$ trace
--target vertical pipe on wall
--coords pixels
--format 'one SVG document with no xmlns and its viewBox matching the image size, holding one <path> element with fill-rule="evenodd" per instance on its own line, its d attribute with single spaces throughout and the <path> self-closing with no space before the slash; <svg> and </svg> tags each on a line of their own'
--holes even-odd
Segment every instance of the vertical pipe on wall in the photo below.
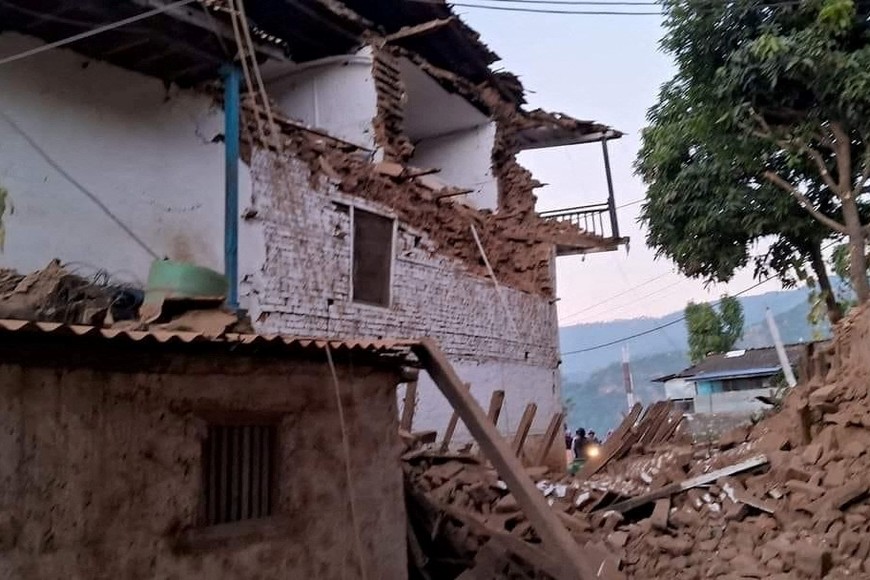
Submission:
<svg viewBox="0 0 870 580">
<path fill-rule="evenodd" d="M 224 87 L 225 137 L 225 212 L 224 257 L 225 274 L 228 284 L 227 305 L 233 309 L 238 309 L 238 253 L 239 173 L 238 169 L 240 153 L 240 72 L 238 66 L 226 65 L 222 70 Z"/>
</svg>

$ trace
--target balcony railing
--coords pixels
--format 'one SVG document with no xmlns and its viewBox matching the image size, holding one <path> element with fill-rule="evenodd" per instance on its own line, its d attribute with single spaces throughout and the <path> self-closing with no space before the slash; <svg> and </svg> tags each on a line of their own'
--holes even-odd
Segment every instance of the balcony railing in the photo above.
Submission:
<svg viewBox="0 0 870 580">
<path fill-rule="evenodd" d="M 620 238 L 608 149 L 606 138 L 602 142 L 603 158 L 608 191 L 607 202 L 558 210 L 539 212 L 540 217 L 546 220 L 569 223 L 591 235 L 601 238 L 601 244 L 593 249 L 557 246 L 557 255 L 568 255 L 600 251 L 613 251 L 621 244 L 627 244 L 628 239 Z"/>
<path fill-rule="evenodd" d="M 609 202 L 544 212 L 539 214 L 543 219 L 569 223 L 591 234 L 604 238 L 618 237 L 618 231 L 614 233 L 614 225 L 611 215 Z"/>
</svg>

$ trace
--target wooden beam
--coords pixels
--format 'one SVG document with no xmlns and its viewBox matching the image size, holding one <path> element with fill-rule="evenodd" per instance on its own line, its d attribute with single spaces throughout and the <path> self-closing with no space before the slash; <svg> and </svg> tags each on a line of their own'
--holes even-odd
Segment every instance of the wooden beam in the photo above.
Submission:
<svg viewBox="0 0 870 580">
<path fill-rule="evenodd" d="M 459 416 L 456 411 L 453 411 L 450 418 L 447 426 L 445 430 L 443 439 L 439 450 L 443 453 L 447 452 L 459 420 Z M 465 383 L 465 388 L 470 391 L 470 383 Z"/>
<path fill-rule="evenodd" d="M 497 390 L 492 392 L 487 416 L 491 423 L 495 426 L 497 425 L 505 398 L 505 392 L 502 390 Z"/>
<path fill-rule="evenodd" d="M 417 399 L 417 381 L 414 380 L 407 383 L 403 404 L 403 409 L 400 424 L 400 428 L 408 432 L 411 432 Z"/>
<path fill-rule="evenodd" d="M 553 444 L 556 438 L 560 433 L 564 418 L 564 414 L 560 412 L 556 412 L 552 417 L 544 436 L 538 454 L 534 463 L 536 465 L 545 465 Z"/>
<path fill-rule="evenodd" d="M 455 17 L 452 16 L 445 19 L 437 19 L 422 23 L 417 25 L 404 27 L 393 33 L 385 37 L 384 41 L 388 43 L 398 40 L 427 33 L 438 29 L 455 21 Z"/>
<path fill-rule="evenodd" d="M 586 554 L 577 544 L 527 474 L 519 460 L 512 454 L 507 442 L 502 439 L 494 425 L 489 421 L 480 406 L 467 390 L 442 351 L 432 339 L 425 338 L 411 348 L 441 391 L 462 419 L 488 460 L 492 463 L 540 537 L 559 567 L 579 580 L 592 580 L 596 578 L 596 572 Z"/>
<path fill-rule="evenodd" d="M 768 459 L 765 455 L 761 454 L 736 464 L 706 473 L 677 483 L 673 483 L 643 495 L 608 506 L 602 509 L 624 513 L 653 501 L 674 495 L 683 491 L 715 482 L 721 478 L 759 467 L 768 463 Z"/>
<path fill-rule="evenodd" d="M 513 441 L 512 447 L 515 455 L 521 458 L 524 445 L 537 410 L 537 405 L 534 403 L 528 403 L 521 419 Z"/>
<path fill-rule="evenodd" d="M 596 473 L 613 458 L 622 447 L 626 436 L 630 434 L 631 430 L 641 413 L 643 407 L 638 403 L 633 407 L 617 429 L 605 442 L 600 456 L 595 460 L 591 460 L 587 462 L 576 476 L 577 480 L 583 480 L 587 479 Z"/>
</svg>

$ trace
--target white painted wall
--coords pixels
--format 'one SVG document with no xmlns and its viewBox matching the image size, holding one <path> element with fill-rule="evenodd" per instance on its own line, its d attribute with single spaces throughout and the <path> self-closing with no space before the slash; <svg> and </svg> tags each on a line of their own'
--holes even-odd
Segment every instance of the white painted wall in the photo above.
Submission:
<svg viewBox="0 0 870 580">
<path fill-rule="evenodd" d="M 488 123 L 445 135 L 424 139 L 418 142 L 411 163 L 420 167 L 437 167 L 442 169 L 436 177 L 447 184 L 475 191 L 463 197 L 474 207 L 496 210 L 498 205 L 498 186 L 491 169 L 491 158 L 496 130 L 495 123 Z"/>
<path fill-rule="evenodd" d="M 770 388 L 715 393 L 704 395 L 699 394 L 694 397 L 695 405 L 695 413 L 699 414 L 720 413 L 736 414 L 741 413 L 749 414 L 769 407 L 755 398 L 759 396 L 772 396 L 774 390 Z"/>
<path fill-rule="evenodd" d="M 284 65 L 267 70 L 266 81 L 268 93 L 275 99 L 283 113 L 312 127 L 321 129 L 334 136 L 369 149 L 374 149 L 374 138 L 372 122 L 377 113 L 377 96 L 372 75 L 372 60 L 367 51 L 357 55 L 343 56 L 295 67 Z"/>
<path fill-rule="evenodd" d="M 22 129 L 55 163 L 96 197 L 159 256 L 188 260 L 223 272 L 224 152 L 222 143 L 213 143 L 212 138 L 223 133 L 223 113 L 209 97 L 189 91 L 167 91 L 161 81 L 80 56 L 62 48 L 0 67 L 0 111 Z M 8 122 L 0 118 L 0 185 L 8 190 L 15 211 L 6 216 L 6 246 L 0 257 L 0 264 L 26 272 L 39 268 L 56 257 L 87 274 L 100 267 L 123 280 L 145 281 L 152 258 L 98 206 L 45 160 Z M 258 233 L 242 222 L 240 234 L 241 274 L 257 271 L 264 261 L 262 241 L 257 244 Z M 6 33 L 0 35 L 0 54 L 11 54 L 43 44 L 32 38 Z M 240 210 L 250 204 L 251 184 L 247 168 L 241 163 Z"/>
<path fill-rule="evenodd" d="M 498 186 L 491 169 L 496 130 L 495 123 L 461 96 L 447 91 L 412 62 L 402 58 L 399 64 L 407 96 L 404 108 L 405 131 L 416 148 L 410 164 L 424 168 L 441 168 L 436 178 L 448 185 L 475 191 L 461 199 L 473 207 L 496 210 L 498 203 Z"/>
<path fill-rule="evenodd" d="M 664 384 L 665 397 L 671 400 L 680 399 L 695 398 L 695 385 L 694 381 L 688 381 L 683 378 L 676 378 L 668 380 Z"/>
<path fill-rule="evenodd" d="M 515 433 L 527 404 L 536 403 L 537 409 L 531 433 L 544 433 L 553 414 L 562 409 L 558 371 L 534 365 L 495 360 L 481 361 L 453 359 L 452 364 L 462 380 L 472 386 L 472 394 L 485 411 L 488 407 L 493 391 L 505 390 L 505 398 L 497 426 L 500 432 L 510 436 Z M 413 430 L 437 430 L 440 439 L 454 410 L 425 371 L 420 374 L 418 382 L 418 403 L 413 426 Z M 473 438 L 460 421 L 453 438 L 452 442 L 459 445 L 469 442 Z M 399 390 L 400 401 L 405 392 Z"/>
</svg>

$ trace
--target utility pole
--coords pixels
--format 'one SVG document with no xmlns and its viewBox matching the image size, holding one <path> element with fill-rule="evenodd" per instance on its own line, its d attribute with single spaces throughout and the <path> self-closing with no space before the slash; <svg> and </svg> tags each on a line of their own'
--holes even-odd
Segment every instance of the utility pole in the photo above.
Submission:
<svg viewBox="0 0 870 580">
<path fill-rule="evenodd" d="M 633 407 L 636 401 L 634 392 L 633 379 L 631 374 L 629 357 L 630 358 L 628 345 L 624 345 L 622 351 L 622 363 L 623 377 L 629 411 Z"/>
</svg>

